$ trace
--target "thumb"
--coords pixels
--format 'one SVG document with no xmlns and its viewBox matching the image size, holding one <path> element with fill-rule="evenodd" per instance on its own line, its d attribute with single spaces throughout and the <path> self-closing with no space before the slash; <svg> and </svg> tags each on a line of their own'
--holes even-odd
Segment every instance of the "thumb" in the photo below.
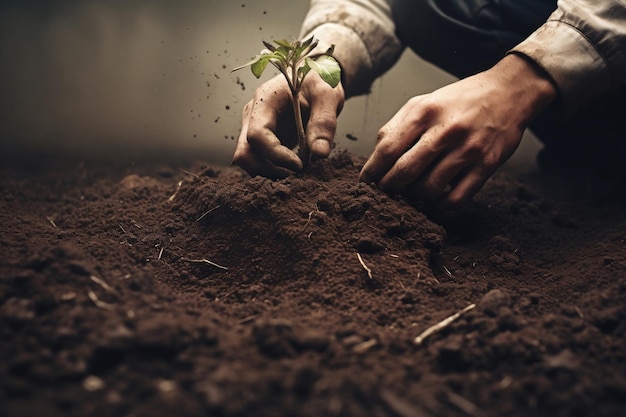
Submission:
<svg viewBox="0 0 626 417">
<path fill-rule="evenodd" d="M 330 153 L 334 139 L 337 125 L 337 115 L 333 107 L 316 108 L 316 106 L 311 107 L 306 130 L 306 139 L 312 155 L 318 158 L 326 158 Z"/>
<path fill-rule="evenodd" d="M 311 97 L 309 101 L 310 103 L 309 116 L 306 128 L 306 138 L 312 156 L 319 158 L 327 158 L 332 149 L 337 126 L 337 117 L 343 106 L 343 94 L 340 86 L 335 87 L 334 89 L 325 84 L 321 84 L 321 91 Z"/>
</svg>

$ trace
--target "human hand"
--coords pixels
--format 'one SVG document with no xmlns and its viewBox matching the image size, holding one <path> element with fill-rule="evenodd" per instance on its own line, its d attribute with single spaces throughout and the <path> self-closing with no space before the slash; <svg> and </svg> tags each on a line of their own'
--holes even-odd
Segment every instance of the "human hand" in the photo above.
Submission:
<svg viewBox="0 0 626 417">
<path fill-rule="evenodd" d="M 376 146 L 373 153 L 362 169 L 361 179 L 368 182 L 376 182 L 381 189 L 390 193 L 404 193 L 426 200 L 434 200 L 444 205 L 457 206 L 467 202 L 479 191 L 488 179 L 514 152 L 520 143 L 523 132 L 530 122 L 556 95 L 556 91 L 548 77 L 524 58 L 514 55 L 509 55 L 491 69 L 444 87 L 432 93 L 411 98 L 379 132 Z"/>
<path fill-rule="evenodd" d="M 242 126 L 232 163 L 241 167 L 253 176 L 258 175 L 269 177 L 284 177 L 301 170 L 303 166 L 302 160 L 291 150 L 298 144 L 298 137 L 294 121 L 290 90 L 283 76 L 278 75 L 257 88 L 253 99 L 244 106 L 242 117 Z M 303 82 L 300 98 L 303 111 L 306 137 L 313 158 L 326 158 L 331 151 L 337 124 L 337 117 L 341 111 L 345 100 L 345 94 L 341 83 L 334 88 L 330 87 L 318 74 L 312 72 Z"/>
</svg>

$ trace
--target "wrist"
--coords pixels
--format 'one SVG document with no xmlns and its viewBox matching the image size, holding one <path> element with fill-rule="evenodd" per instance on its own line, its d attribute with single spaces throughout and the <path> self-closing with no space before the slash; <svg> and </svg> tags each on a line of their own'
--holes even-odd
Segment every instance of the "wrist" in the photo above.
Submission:
<svg viewBox="0 0 626 417">
<path fill-rule="evenodd" d="M 342 25 L 335 23 L 326 23 L 302 37 L 303 39 L 309 36 L 314 35 L 319 42 L 313 53 L 324 53 L 331 45 L 335 45 L 333 56 L 341 66 L 341 77 L 342 84 L 345 90 L 346 98 L 362 94 L 368 93 L 372 82 L 371 77 L 372 64 L 367 48 L 359 36 L 352 30 Z"/>
<path fill-rule="evenodd" d="M 494 71 L 503 84 L 512 94 L 512 99 L 516 102 L 519 109 L 523 124 L 527 125 L 558 96 L 558 91 L 552 79 L 542 68 L 528 57 L 514 53 L 507 55 L 493 67 L 490 71 Z"/>
</svg>

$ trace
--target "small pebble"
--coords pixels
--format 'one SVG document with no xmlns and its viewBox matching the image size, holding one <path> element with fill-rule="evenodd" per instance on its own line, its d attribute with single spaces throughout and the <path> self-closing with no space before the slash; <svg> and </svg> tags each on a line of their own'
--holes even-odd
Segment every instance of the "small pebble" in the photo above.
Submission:
<svg viewBox="0 0 626 417">
<path fill-rule="evenodd" d="M 93 375 L 86 377 L 83 381 L 83 387 L 86 391 L 91 392 L 95 392 L 103 389 L 105 385 L 105 383 L 100 377 Z"/>
<path fill-rule="evenodd" d="M 493 289 L 486 293 L 480 300 L 478 304 L 479 309 L 485 313 L 491 315 L 496 315 L 501 307 L 508 307 L 510 303 L 510 297 L 503 291 L 499 289 Z"/>
<path fill-rule="evenodd" d="M 169 380 L 162 380 L 158 382 L 157 386 L 160 391 L 165 393 L 173 391 L 176 389 L 176 382 Z"/>
</svg>

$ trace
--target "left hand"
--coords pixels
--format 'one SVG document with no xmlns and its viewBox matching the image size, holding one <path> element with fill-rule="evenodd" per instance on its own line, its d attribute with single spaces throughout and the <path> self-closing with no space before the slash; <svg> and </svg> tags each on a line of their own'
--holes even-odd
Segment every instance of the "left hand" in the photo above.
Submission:
<svg viewBox="0 0 626 417">
<path fill-rule="evenodd" d="M 295 127 L 293 109 L 291 105 L 291 92 L 283 76 L 279 74 L 257 88 L 253 99 L 244 106 L 242 117 L 242 127 L 233 159 L 233 164 L 238 165 L 248 172 L 251 176 L 260 175 L 272 178 L 281 178 L 300 171 L 303 167 L 303 161 L 291 150 L 297 143 L 298 138 Z M 338 115 L 341 111 L 345 100 L 345 94 L 341 83 L 334 88 L 330 87 L 320 76 L 312 71 L 303 82 L 300 98 L 302 108 L 305 114 L 305 132 L 312 156 L 320 159 L 325 158 L 330 154 L 334 139 Z"/>
</svg>

